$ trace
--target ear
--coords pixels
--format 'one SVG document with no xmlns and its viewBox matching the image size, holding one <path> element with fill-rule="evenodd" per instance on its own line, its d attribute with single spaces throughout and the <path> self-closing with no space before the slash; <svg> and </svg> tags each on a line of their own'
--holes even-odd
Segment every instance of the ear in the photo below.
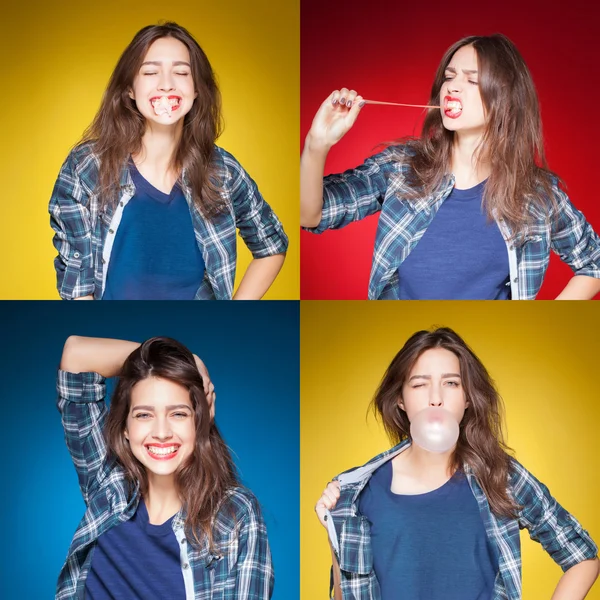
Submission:
<svg viewBox="0 0 600 600">
<path fill-rule="evenodd" d="M 134 93 L 133 95 L 133 91 L 131 88 L 128 92 L 129 97 L 133 100 L 135 100 Z"/>
<path fill-rule="evenodd" d="M 399 398 L 398 403 L 399 408 L 403 411 L 406 412 L 406 411 L 402 398 Z"/>
<path fill-rule="evenodd" d="M 127 429 L 125 429 L 124 432 L 124 436 L 127 441 L 129 441 L 129 437 Z"/>
</svg>

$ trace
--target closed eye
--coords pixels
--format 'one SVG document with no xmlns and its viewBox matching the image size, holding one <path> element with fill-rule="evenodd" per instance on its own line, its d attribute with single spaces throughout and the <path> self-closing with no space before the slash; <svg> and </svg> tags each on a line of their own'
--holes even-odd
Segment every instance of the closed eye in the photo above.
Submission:
<svg viewBox="0 0 600 600">
<path fill-rule="evenodd" d="M 134 415 L 134 418 L 142 420 L 144 420 L 151 417 L 150 413 L 145 413 L 139 412 Z"/>
<path fill-rule="evenodd" d="M 172 417 L 173 416 L 179 418 L 185 418 L 189 416 L 189 413 L 185 412 L 176 412 L 178 413 L 173 413 Z"/>
</svg>

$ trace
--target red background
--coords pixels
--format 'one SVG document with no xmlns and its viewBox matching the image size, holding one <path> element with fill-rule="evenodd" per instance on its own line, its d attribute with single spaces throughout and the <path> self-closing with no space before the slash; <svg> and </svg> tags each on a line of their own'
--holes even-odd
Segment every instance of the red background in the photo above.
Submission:
<svg viewBox="0 0 600 600">
<path fill-rule="evenodd" d="M 600 96 L 600 53 L 597 36 L 598 20 L 594 8 L 579 0 L 562 3 L 510 0 L 488 4 L 480 0 L 393 2 L 379 0 L 342 2 L 301 0 L 301 146 L 319 105 L 332 90 L 347 86 L 368 99 L 418 104 L 427 102 L 435 71 L 444 52 L 452 43 L 468 35 L 505 34 L 516 44 L 530 68 L 540 100 L 549 167 L 564 179 L 570 199 L 585 215 L 596 231 L 600 231 L 600 207 L 595 179 L 600 176 L 597 152 L 592 151 L 600 136 L 597 107 Z M 366 299 L 378 215 L 341 229 L 318 235 L 301 232 L 301 299 Z M 330 152 L 324 173 L 340 172 L 362 163 L 380 142 L 420 133 L 423 114 L 420 109 L 366 105 L 351 131 Z M 573 272 L 554 254 L 538 299 L 553 299 L 567 283 Z"/>
</svg>

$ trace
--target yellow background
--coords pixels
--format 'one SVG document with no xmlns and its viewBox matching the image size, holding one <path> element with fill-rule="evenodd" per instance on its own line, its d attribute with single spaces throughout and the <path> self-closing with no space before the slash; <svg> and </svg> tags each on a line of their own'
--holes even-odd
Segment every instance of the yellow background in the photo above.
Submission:
<svg viewBox="0 0 600 600">
<path fill-rule="evenodd" d="M 469 343 L 495 380 L 504 399 L 507 417 L 508 444 L 514 449 L 516 458 L 547 486 L 560 503 L 578 519 L 598 544 L 600 540 L 600 454 L 598 435 L 600 419 L 599 364 L 600 314 L 598 303 L 544 302 L 527 303 L 457 302 L 318 302 L 301 302 L 301 599 L 327 598 L 330 558 L 326 534 L 312 510 L 328 481 L 343 470 L 360 465 L 390 446 L 382 428 L 366 410 L 387 366 L 409 336 L 416 331 L 436 325 L 451 326 Z M 524 600 L 549 600 L 562 571 L 525 530 L 522 534 Z M 587 598 L 600 600 L 600 582 Z"/>
<path fill-rule="evenodd" d="M 1 121 L 2 236 L 3 276 L 0 283 L 0 299 L 58 299 L 53 261 L 55 254 L 47 206 L 60 166 L 96 113 L 105 88 L 120 55 L 139 29 L 163 19 L 172 20 L 189 29 L 206 53 L 218 77 L 223 98 L 225 132 L 217 143 L 232 153 L 256 181 L 263 195 L 277 213 L 290 239 L 286 263 L 266 297 L 272 299 L 299 299 L 299 193 L 298 160 L 299 107 L 299 0 L 205 1 L 192 0 L 164 1 L 103 0 L 96 2 L 34 0 L 10 3 L 10 8 L 3 7 L 0 54 L 3 58 L 4 91 Z M 252 258 L 240 237 L 236 286 Z"/>
</svg>

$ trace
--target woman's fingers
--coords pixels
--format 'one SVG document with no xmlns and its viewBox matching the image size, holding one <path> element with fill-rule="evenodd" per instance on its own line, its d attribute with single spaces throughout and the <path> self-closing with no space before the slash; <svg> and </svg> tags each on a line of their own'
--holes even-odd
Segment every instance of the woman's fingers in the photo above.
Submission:
<svg viewBox="0 0 600 600">
<path fill-rule="evenodd" d="M 320 522 L 323 526 L 327 527 L 325 518 L 326 510 L 332 510 L 336 505 L 340 495 L 340 487 L 338 481 L 333 481 L 328 484 L 322 495 L 317 502 L 315 506 L 315 510 Z"/>
<path fill-rule="evenodd" d="M 347 133 L 354 123 L 362 106 L 359 106 L 362 97 L 358 95 L 356 91 L 346 88 L 342 88 L 332 92 L 324 101 L 314 117 L 310 132 L 312 145 L 314 147 L 321 145 L 328 150 L 335 144 Z"/>
<path fill-rule="evenodd" d="M 214 419 L 215 413 L 215 404 L 216 396 L 214 384 L 212 382 L 208 371 L 205 364 L 198 356 L 194 354 L 194 359 L 199 372 L 203 381 L 203 388 L 210 411 L 211 419 Z"/>
<path fill-rule="evenodd" d="M 211 396 L 211 400 L 209 401 L 210 411 L 211 420 L 214 420 L 215 414 L 216 398 L 216 394 L 214 391 Z"/>
</svg>

